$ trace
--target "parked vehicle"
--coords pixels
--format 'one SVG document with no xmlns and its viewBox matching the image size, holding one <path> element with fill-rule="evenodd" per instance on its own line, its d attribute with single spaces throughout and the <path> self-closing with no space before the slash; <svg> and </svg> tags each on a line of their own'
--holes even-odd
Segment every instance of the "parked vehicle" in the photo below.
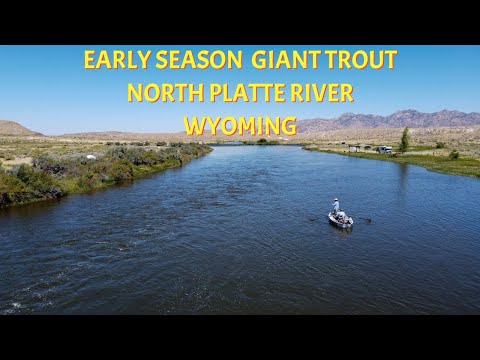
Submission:
<svg viewBox="0 0 480 360">
<path fill-rule="evenodd" d="M 392 152 L 392 147 L 386 146 L 377 146 L 376 148 L 376 152 L 378 153 L 385 154 L 383 153 L 391 154 Z"/>
</svg>

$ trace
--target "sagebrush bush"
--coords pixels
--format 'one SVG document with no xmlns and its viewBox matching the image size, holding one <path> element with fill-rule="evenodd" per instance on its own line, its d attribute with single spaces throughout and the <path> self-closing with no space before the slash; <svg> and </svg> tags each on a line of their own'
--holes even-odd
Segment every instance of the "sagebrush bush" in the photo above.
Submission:
<svg viewBox="0 0 480 360">
<path fill-rule="evenodd" d="M 63 196 L 64 192 L 61 186 L 49 173 L 42 171 L 36 171 L 31 167 L 23 163 L 19 168 L 14 170 L 18 179 L 24 183 L 34 192 L 37 197 L 42 198 L 57 198 Z"/>
<path fill-rule="evenodd" d="M 46 156 L 42 156 L 33 160 L 33 167 L 38 168 L 41 170 L 52 174 L 65 173 L 67 169 L 67 165 L 66 162 L 62 162 Z"/>
<path fill-rule="evenodd" d="M 134 176 L 132 164 L 126 160 L 116 160 L 112 162 L 110 167 L 107 172 L 108 179 L 112 181 L 117 182 L 132 181 Z"/>
<path fill-rule="evenodd" d="M 90 190 L 96 188 L 102 181 L 100 174 L 90 171 L 83 175 L 78 179 L 78 186 L 83 189 L 87 189 Z"/>
<path fill-rule="evenodd" d="M 0 208 L 16 203 L 21 203 L 26 202 L 31 200 L 35 197 L 30 188 L 15 176 L 11 174 L 3 172 L 4 173 L 0 173 Z"/>
</svg>

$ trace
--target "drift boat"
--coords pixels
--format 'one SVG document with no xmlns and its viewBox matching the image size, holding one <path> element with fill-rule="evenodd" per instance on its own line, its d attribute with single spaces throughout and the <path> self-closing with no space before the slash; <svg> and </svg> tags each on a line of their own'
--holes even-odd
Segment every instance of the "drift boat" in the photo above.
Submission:
<svg viewBox="0 0 480 360">
<path fill-rule="evenodd" d="M 338 227 L 343 228 L 351 228 L 353 224 L 353 220 L 351 217 L 347 216 L 345 222 L 339 221 L 341 220 L 336 219 L 335 215 L 331 212 L 328 215 L 330 222 Z"/>
</svg>

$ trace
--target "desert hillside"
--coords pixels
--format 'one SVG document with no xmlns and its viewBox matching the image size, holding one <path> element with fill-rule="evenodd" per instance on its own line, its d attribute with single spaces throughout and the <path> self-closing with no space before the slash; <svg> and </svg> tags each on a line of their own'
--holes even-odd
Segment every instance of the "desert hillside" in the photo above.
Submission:
<svg viewBox="0 0 480 360">
<path fill-rule="evenodd" d="M 42 134 L 32 131 L 17 123 L 13 121 L 1 120 L 0 121 L 0 135 L 26 136 L 41 136 Z"/>
<path fill-rule="evenodd" d="M 432 128 L 480 125 L 480 113 L 473 112 L 471 113 L 466 113 L 458 111 L 453 111 L 443 110 L 439 112 L 429 113 L 424 113 L 414 110 L 403 110 L 387 116 L 346 113 L 335 119 L 310 119 L 298 121 L 298 133 L 312 133 L 324 131 L 330 131 L 346 129 L 388 128 Z"/>
</svg>

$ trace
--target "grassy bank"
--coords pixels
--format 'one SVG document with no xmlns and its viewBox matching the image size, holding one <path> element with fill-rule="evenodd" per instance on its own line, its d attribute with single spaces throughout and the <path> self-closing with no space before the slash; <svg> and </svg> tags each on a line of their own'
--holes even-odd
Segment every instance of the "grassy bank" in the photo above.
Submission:
<svg viewBox="0 0 480 360">
<path fill-rule="evenodd" d="M 313 151 L 319 151 L 324 152 L 359 158 L 396 162 L 396 163 L 417 165 L 425 168 L 431 171 L 439 172 L 449 174 L 459 175 L 475 177 L 480 177 L 480 161 L 475 159 L 461 157 L 457 159 L 451 159 L 444 156 L 424 155 L 400 154 L 393 156 L 387 154 L 344 152 L 320 149 L 316 147 L 303 147 L 303 149 Z"/>
<path fill-rule="evenodd" d="M 0 166 L 0 208 L 48 199 L 61 197 L 107 187 L 122 182 L 130 182 L 144 175 L 159 172 L 169 168 L 178 167 L 213 150 L 209 146 L 193 143 L 174 143 L 169 146 L 156 150 L 137 147 L 118 146 L 110 148 L 102 155 L 93 160 L 88 159 L 84 156 L 72 158 L 62 158 L 55 156 L 43 155 L 33 159 L 32 166 L 24 164 L 7 169 Z"/>
</svg>

